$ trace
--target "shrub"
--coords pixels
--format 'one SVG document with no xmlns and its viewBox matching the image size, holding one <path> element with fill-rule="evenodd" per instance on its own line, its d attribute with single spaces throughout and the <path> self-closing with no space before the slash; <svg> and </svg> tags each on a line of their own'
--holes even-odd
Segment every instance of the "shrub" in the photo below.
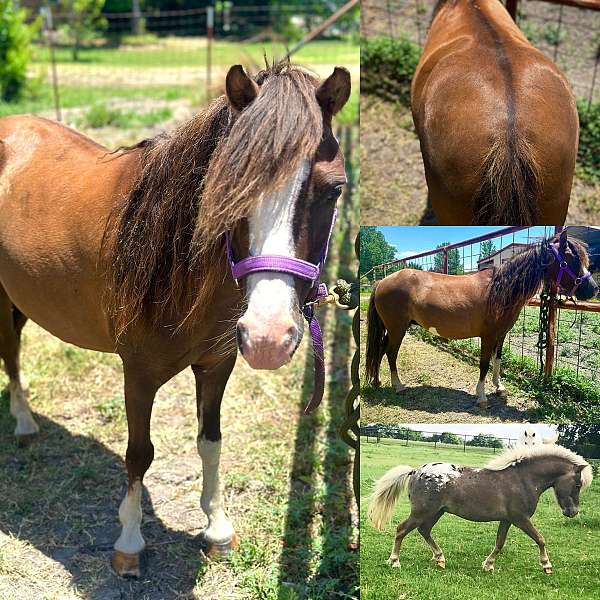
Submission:
<svg viewBox="0 0 600 600">
<path fill-rule="evenodd" d="M 30 58 L 31 39 L 37 26 L 25 24 L 26 14 L 25 10 L 17 8 L 13 0 L 0 0 L 0 99 L 8 102 L 18 100 L 22 94 L 27 82 L 27 69 Z"/>
<path fill-rule="evenodd" d="M 387 100 L 398 101 L 406 105 L 410 105 L 410 89 L 411 81 L 419 59 L 420 51 L 418 46 L 404 37 L 393 39 L 382 37 L 363 39 L 361 46 L 361 92 L 378 95 Z"/>
<path fill-rule="evenodd" d="M 578 100 L 577 105 L 580 123 L 580 132 L 578 156 L 578 161 L 583 175 L 595 181 L 600 181 L 600 102 L 588 104 L 587 100 Z"/>
</svg>

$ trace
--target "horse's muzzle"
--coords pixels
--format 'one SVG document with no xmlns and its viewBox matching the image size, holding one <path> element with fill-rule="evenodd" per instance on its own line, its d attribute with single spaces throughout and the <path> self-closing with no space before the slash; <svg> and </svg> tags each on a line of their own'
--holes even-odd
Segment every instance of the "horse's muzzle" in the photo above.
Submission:
<svg viewBox="0 0 600 600">
<path fill-rule="evenodd" d="M 575 508 L 567 508 L 562 511 L 564 516 L 569 518 L 573 518 L 574 517 L 578 514 L 579 510 Z"/>
<path fill-rule="evenodd" d="M 266 323 L 244 317 L 238 321 L 236 331 L 238 348 L 250 367 L 254 369 L 276 370 L 290 361 L 300 341 L 301 335 L 298 327 L 291 317 Z"/>
</svg>

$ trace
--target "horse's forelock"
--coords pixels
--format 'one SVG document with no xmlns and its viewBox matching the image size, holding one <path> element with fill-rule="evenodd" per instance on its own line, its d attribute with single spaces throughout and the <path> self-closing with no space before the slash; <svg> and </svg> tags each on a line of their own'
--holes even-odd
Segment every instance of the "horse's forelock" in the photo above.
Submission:
<svg viewBox="0 0 600 600">
<path fill-rule="evenodd" d="M 315 95 L 317 80 L 304 70 L 287 64 L 279 64 L 258 74 L 255 79 L 261 84 L 257 97 L 235 120 L 228 135 L 222 138 L 215 151 L 203 184 L 201 201 L 202 211 L 195 230 L 194 240 L 200 250 L 209 246 L 222 234 L 242 218 L 247 217 L 254 206 L 266 196 L 284 185 L 305 159 L 312 160 L 323 137 L 323 116 Z"/>
</svg>

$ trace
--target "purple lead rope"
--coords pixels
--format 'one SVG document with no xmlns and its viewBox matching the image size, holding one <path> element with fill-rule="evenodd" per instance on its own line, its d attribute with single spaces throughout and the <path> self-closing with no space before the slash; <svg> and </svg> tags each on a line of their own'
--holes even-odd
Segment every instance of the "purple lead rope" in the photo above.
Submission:
<svg viewBox="0 0 600 600">
<path fill-rule="evenodd" d="M 308 414 L 318 407 L 323 397 L 325 380 L 324 345 L 321 327 L 315 314 L 315 304 L 319 299 L 327 297 L 328 293 L 327 286 L 319 281 L 320 275 L 326 260 L 330 241 L 336 219 L 337 210 L 334 211 L 329 233 L 318 264 L 314 264 L 294 257 L 271 255 L 250 256 L 235 263 L 230 232 L 226 233 L 227 256 L 234 279 L 239 280 L 253 273 L 266 271 L 284 273 L 312 283 L 306 301 L 301 310 L 308 324 L 311 337 L 314 357 L 314 389 L 310 400 L 304 409 L 304 413 Z"/>
</svg>

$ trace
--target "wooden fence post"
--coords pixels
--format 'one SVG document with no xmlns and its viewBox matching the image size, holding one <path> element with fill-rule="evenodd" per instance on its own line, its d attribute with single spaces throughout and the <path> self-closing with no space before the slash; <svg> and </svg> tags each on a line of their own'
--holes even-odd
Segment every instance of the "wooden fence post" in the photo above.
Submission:
<svg viewBox="0 0 600 600">
<path fill-rule="evenodd" d="M 506 8 L 510 15 L 516 23 L 518 5 L 518 0 L 506 0 Z"/>
<path fill-rule="evenodd" d="M 551 378 L 554 366 L 554 360 L 556 348 L 556 322 L 558 309 L 557 304 L 558 286 L 556 282 L 551 282 L 549 289 L 550 298 L 549 299 L 548 324 L 548 331 L 544 370 L 544 375 L 545 379 Z M 554 231 L 555 235 L 560 234 L 564 228 L 561 226 L 556 226 Z"/>
</svg>

